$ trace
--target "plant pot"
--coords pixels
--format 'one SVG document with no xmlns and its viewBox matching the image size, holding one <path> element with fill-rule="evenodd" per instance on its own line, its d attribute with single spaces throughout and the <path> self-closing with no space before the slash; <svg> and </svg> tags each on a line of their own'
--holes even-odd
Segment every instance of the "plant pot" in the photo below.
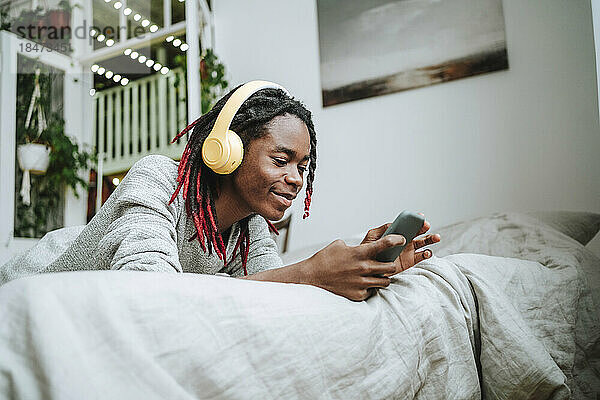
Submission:
<svg viewBox="0 0 600 400">
<path fill-rule="evenodd" d="M 64 10 L 49 10 L 46 15 L 46 20 L 48 24 L 48 30 L 43 39 L 45 46 L 63 53 L 67 52 L 66 48 L 70 47 L 69 44 L 71 39 L 70 24 L 71 12 Z"/>
<path fill-rule="evenodd" d="M 208 78 L 208 72 L 206 63 L 204 59 L 201 59 L 200 62 L 200 71 L 201 79 L 202 81 L 206 81 Z"/>
<path fill-rule="evenodd" d="M 62 28 L 66 28 L 70 27 L 70 22 L 71 12 L 64 10 L 50 10 L 47 14 L 47 21 L 49 25 L 56 28 L 59 33 Z"/>
<path fill-rule="evenodd" d="M 30 143 L 28 144 L 19 145 L 17 149 L 17 157 L 20 168 L 24 171 L 30 170 L 29 171 L 34 174 L 45 174 L 47 170 L 49 163 L 50 147 L 44 144 Z"/>
</svg>

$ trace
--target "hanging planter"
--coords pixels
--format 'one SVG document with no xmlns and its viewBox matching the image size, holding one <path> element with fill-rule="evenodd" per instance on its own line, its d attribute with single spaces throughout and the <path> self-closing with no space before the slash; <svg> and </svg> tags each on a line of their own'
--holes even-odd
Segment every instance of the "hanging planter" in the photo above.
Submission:
<svg viewBox="0 0 600 400">
<path fill-rule="evenodd" d="M 19 165 L 23 172 L 23 176 L 22 185 L 20 193 L 24 205 L 29 206 L 31 202 L 30 197 L 31 188 L 30 173 L 39 174 L 45 174 L 49 164 L 50 147 L 46 144 L 34 143 L 27 143 L 18 146 L 17 151 L 17 156 Z M 35 115 L 37 118 L 37 136 L 33 141 L 38 140 L 42 133 L 47 127 L 45 115 L 41 102 L 41 91 L 39 79 L 41 70 L 37 67 L 35 74 L 34 88 L 29 107 L 25 124 L 25 128 L 29 129 Z"/>
<path fill-rule="evenodd" d="M 46 173 L 49 164 L 51 148 L 48 145 L 36 143 L 20 144 L 17 149 L 17 157 L 20 169 L 24 171 L 28 171 L 33 174 L 41 175 Z"/>
<path fill-rule="evenodd" d="M 42 64 L 37 60 L 21 57 L 18 60 L 18 71 L 32 71 L 32 73 L 17 73 L 16 124 L 16 145 L 15 152 L 17 156 L 15 161 L 17 181 L 14 188 L 15 200 L 15 212 L 14 237 L 25 238 L 41 238 L 48 232 L 64 226 L 65 206 L 66 197 L 69 189 L 76 198 L 81 197 L 79 189 L 87 190 L 87 181 L 85 177 L 95 165 L 95 157 L 92 149 L 65 134 L 65 125 L 62 113 L 64 109 L 63 92 L 64 72 Z M 41 97 L 35 101 L 42 109 L 45 115 L 42 119 L 44 128 L 40 135 L 38 120 L 40 120 L 37 108 L 30 112 L 32 94 L 35 90 L 36 78 L 34 72 L 38 67 L 41 71 L 39 81 Z M 27 170 L 30 176 L 30 204 L 26 205 L 22 195 L 24 168 L 32 168 Z M 50 151 L 49 163 L 44 175 L 34 175 L 44 170 L 46 154 Z M 29 153 L 40 154 L 39 158 L 33 156 Z M 29 156 L 37 161 L 29 162 Z"/>
<path fill-rule="evenodd" d="M 43 144 L 29 143 L 27 144 L 19 145 L 17 149 L 17 157 L 19 165 L 23 173 L 23 179 L 20 194 L 25 205 L 29 206 L 31 202 L 30 195 L 31 188 L 30 177 L 30 173 L 35 174 L 44 174 L 47 170 L 49 163 L 50 148 Z"/>
</svg>

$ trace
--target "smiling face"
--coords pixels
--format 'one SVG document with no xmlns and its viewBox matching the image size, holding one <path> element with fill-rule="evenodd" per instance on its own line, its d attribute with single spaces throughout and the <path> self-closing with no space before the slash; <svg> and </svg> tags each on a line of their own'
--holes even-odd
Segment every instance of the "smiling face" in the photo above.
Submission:
<svg viewBox="0 0 600 400">
<path fill-rule="evenodd" d="M 290 114 L 274 117 L 265 127 L 266 135 L 251 142 L 244 151 L 244 157 L 240 166 L 232 175 L 233 186 L 240 208 L 244 208 L 250 213 L 256 213 L 270 220 L 278 220 L 282 218 L 286 209 L 290 207 L 294 199 L 303 186 L 304 174 L 308 166 L 310 147 L 310 139 L 308 130 L 304 122 L 295 116 Z"/>
</svg>

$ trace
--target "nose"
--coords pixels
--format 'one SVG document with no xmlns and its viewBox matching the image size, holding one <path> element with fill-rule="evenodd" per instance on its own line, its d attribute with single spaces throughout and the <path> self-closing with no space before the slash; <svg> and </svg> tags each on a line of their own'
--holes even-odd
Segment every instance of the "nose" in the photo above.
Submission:
<svg viewBox="0 0 600 400">
<path fill-rule="evenodd" d="M 291 167 L 287 174 L 286 173 L 285 179 L 286 183 L 294 186 L 296 190 L 300 187 L 302 186 L 303 180 L 302 175 L 301 175 L 296 167 Z"/>
</svg>

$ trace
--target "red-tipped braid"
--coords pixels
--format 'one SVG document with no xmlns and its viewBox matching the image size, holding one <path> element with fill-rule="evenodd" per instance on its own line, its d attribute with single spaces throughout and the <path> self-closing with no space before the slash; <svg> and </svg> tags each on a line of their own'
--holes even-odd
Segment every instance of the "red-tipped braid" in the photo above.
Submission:
<svg viewBox="0 0 600 400">
<path fill-rule="evenodd" d="M 170 205 L 174 201 L 178 194 L 183 184 L 184 179 L 183 179 L 188 158 L 190 153 L 191 153 L 191 149 L 187 145 L 186 148 L 179 163 L 178 170 L 178 175 L 176 181 L 178 183 L 176 189 L 173 194 L 168 204 Z"/>
<path fill-rule="evenodd" d="M 247 263 L 249 251 L 249 236 L 247 233 L 244 237 L 246 243 L 245 245 L 243 257 L 242 262 L 243 267 L 244 271 L 244 275 L 246 276 L 248 275 L 247 268 Z"/>
<path fill-rule="evenodd" d="M 198 215 L 198 214 L 194 213 L 193 216 L 194 222 L 196 229 L 196 235 L 203 251 L 206 252 L 206 247 L 204 241 L 204 236 L 202 228 L 202 224 Z"/>
<path fill-rule="evenodd" d="M 233 253 L 230 261 L 232 262 L 234 260 L 238 250 L 240 249 L 240 247 L 246 233 L 247 233 L 244 229 L 244 231 L 240 231 L 240 233 L 233 251 Z"/>
<path fill-rule="evenodd" d="M 279 233 L 278 231 L 271 221 L 265 218 L 264 218 L 268 225 L 270 231 L 276 234 L 277 235 L 279 235 Z"/>
<path fill-rule="evenodd" d="M 303 219 L 307 218 L 309 215 L 309 210 L 311 201 L 311 197 L 312 191 L 307 189 L 306 192 L 305 203 Z"/>
<path fill-rule="evenodd" d="M 199 118 L 191 123 L 185 128 L 172 140 L 171 144 L 178 140 L 179 139 L 185 134 L 193 128 L 199 120 Z"/>
<path fill-rule="evenodd" d="M 189 172 L 185 175 L 183 187 L 183 198 L 186 199 L 188 194 L 189 180 L 190 176 L 190 172 L 188 171 Z"/>
<path fill-rule="evenodd" d="M 214 242 L 217 244 L 216 249 L 217 249 L 217 253 L 222 260 L 226 263 L 225 254 L 225 247 L 221 235 L 218 231 L 218 229 L 213 216 L 212 207 L 207 203 L 207 209 L 209 217 L 209 220 L 212 226 Z"/>
</svg>

